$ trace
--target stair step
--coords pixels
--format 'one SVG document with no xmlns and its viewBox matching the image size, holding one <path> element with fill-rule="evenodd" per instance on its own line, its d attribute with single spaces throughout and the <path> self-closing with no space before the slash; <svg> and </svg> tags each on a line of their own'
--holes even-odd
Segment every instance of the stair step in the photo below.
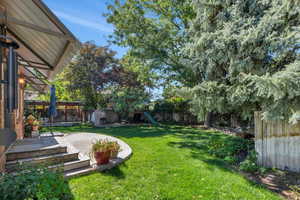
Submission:
<svg viewBox="0 0 300 200">
<path fill-rule="evenodd" d="M 49 169 L 52 170 L 62 169 L 63 167 L 63 171 L 67 171 L 81 168 L 88 167 L 90 166 L 90 159 L 87 158 L 87 159 L 78 160 L 74 161 L 67 162 L 55 165 L 49 166 Z"/>
<path fill-rule="evenodd" d="M 36 165 L 40 164 L 50 166 L 48 165 L 53 165 L 65 162 L 75 161 L 78 160 L 78 156 L 79 152 L 70 152 L 68 153 L 62 153 L 50 155 L 42 156 L 38 157 L 21 159 L 17 160 L 11 161 L 6 162 L 6 170 L 9 172 L 11 172 L 18 169 L 18 165 L 21 164 Z"/>
<path fill-rule="evenodd" d="M 70 170 L 64 172 L 64 177 L 66 178 L 70 178 L 76 176 L 85 175 L 91 173 L 95 171 L 95 168 L 94 168 L 90 166 L 89 167 L 85 167 L 76 169 Z"/>
<path fill-rule="evenodd" d="M 7 150 L 6 155 L 6 160 L 8 161 L 12 161 L 20 159 L 30 158 L 37 157 L 54 154 L 61 153 L 66 153 L 67 151 L 68 144 L 65 142 L 63 138 L 59 137 L 41 137 L 37 138 L 26 138 L 22 140 L 18 140 Z"/>
<path fill-rule="evenodd" d="M 48 148 L 35 150 L 31 151 L 13 152 L 7 152 L 6 155 L 6 160 L 9 161 L 13 161 L 23 159 L 32 158 L 36 157 L 53 155 L 54 154 L 67 153 L 67 146 L 56 146 L 54 147 Z"/>
</svg>

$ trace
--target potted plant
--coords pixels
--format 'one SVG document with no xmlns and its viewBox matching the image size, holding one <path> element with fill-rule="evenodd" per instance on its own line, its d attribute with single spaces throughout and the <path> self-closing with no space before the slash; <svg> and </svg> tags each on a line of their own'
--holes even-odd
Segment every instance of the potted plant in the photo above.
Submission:
<svg viewBox="0 0 300 200">
<path fill-rule="evenodd" d="M 109 147 L 110 145 L 111 154 L 111 158 L 117 158 L 117 156 L 121 149 L 120 146 L 117 141 L 112 141 L 111 143 L 110 141 Z"/>
<path fill-rule="evenodd" d="M 36 119 L 33 115 L 29 115 L 27 118 L 27 120 L 26 120 L 29 125 L 33 125 L 33 122 L 37 120 Z"/>
<path fill-rule="evenodd" d="M 97 165 L 107 164 L 109 161 L 111 155 L 110 144 L 109 144 L 110 142 L 106 140 L 102 140 L 100 139 L 93 143 L 91 152 L 93 155 L 96 161 Z"/>
<path fill-rule="evenodd" d="M 38 120 L 34 120 L 36 121 L 33 121 L 32 126 L 32 131 L 38 131 L 40 123 Z"/>
<path fill-rule="evenodd" d="M 24 136 L 27 137 L 32 137 L 32 125 L 30 125 L 27 123 L 25 123 L 25 125 L 24 130 L 25 128 L 24 133 L 25 133 Z"/>
</svg>

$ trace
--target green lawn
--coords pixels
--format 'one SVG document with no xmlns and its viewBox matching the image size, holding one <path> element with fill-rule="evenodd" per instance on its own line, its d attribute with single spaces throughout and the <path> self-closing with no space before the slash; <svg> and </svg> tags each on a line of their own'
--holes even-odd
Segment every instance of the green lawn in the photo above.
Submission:
<svg viewBox="0 0 300 200">
<path fill-rule="evenodd" d="M 224 162 L 209 155 L 205 147 L 205 143 L 212 137 L 223 137 L 218 133 L 208 131 L 178 126 L 167 126 L 165 127 L 129 127 L 100 129 L 85 127 L 56 128 L 57 131 L 68 132 L 81 131 L 86 132 L 101 133 L 117 137 L 125 141 L 132 147 L 133 151 L 132 157 L 122 165 L 109 171 L 102 173 L 96 173 L 71 179 L 69 183 L 70 188 L 76 200 L 89 200 L 93 199 L 98 200 L 102 199 L 109 200 L 127 200 L 131 199 L 136 200 L 186 200 L 200 199 L 211 200 L 219 200 L 248 199 L 261 200 L 282 199 L 277 195 L 258 185 L 252 183 L 245 179 L 238 173 L 230 169 Z"/>
</svg>

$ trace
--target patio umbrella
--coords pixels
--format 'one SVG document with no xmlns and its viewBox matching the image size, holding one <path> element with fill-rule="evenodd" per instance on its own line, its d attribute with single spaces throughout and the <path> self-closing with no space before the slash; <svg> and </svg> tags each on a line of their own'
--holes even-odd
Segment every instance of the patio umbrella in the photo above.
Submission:
<svg viewBox="0 0 300 200">
<path fill-rule="evenodd" d="M 52 131 L 52 128 L 53 118 L 57 116 L 56 103 L 56 90 L 54 85 L 52 85 L 50 89 L 50 103 L 48 112 L 49 116 L 50 124 L 51 132 L 53 135 Z"/>
</svg>

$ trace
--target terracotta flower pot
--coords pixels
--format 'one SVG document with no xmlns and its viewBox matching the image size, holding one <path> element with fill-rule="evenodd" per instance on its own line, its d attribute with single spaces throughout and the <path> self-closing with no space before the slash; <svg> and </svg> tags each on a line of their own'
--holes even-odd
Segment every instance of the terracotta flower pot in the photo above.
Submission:
<svg viewBox="0 0 300 200">
<path fill-rule="evenodd" d="M 34 119 L 27 119 L 27 123 L 30 125 L 32 125 L 34 121 Z"/>
<path fill-rule="evenodd" d="M 94 153 L 94 157 L 97 163 L 97 165 L 107 164 L 109 161 L 111 155 L 111 151 L 107 151 L 103 152 L 96 152 Z"/>
<path fill-rule="evenodd" d="M 38 131 L 39 127 L 40 126 L 32 126 L 32 131 Z"/>
</svg>

